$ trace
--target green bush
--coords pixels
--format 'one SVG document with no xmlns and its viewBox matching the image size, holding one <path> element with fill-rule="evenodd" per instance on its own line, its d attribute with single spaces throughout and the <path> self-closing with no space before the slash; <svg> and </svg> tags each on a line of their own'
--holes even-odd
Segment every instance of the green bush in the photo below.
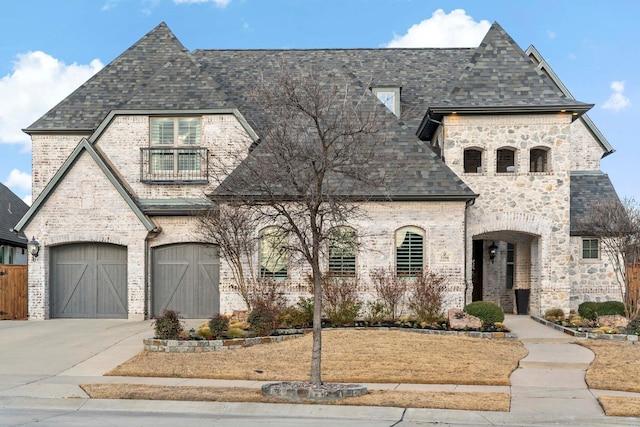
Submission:
<svg viewBox="0 0 640 427">
<path fill-rule="evenodd" d="M 578 306 L 578 312 L 583 319 L 596 320 L 598 316 L 609 315 L 617 315 L 625 316 L 624 304 L 618 301 L 590 302 L 584 302 Z"/>
<path fill-rule="evenodd" d="M 596 320 L 597 316 L 598 302 L 587 301 L 580 304 L 578 308 L 578 313 L 582 318 L 590 320 Z"/>
<path fill-rule="evenodd" d="M 367 301 L 364 307 L 363 312 L 363 317 L 366 322 L 371 325 L 381 324 L 386 318 L 386 315 L 388 312 L 385 305 L 382 301 Z"/>
<path fill-rule="evenodd" d="M 478 302 L 473 302 L 464 307 L 465 312 L 482 320 L 483 323 L 487 325 L 492 325 L 497 322 L 504 322 L 504 312 L 499 306 L 493 303 L 485 301 L 476 301 Z"/>
<path fill-rule="evenodd" d="M 631 320 L 627 326 L 624 331 L 625 334 L 634 335 L 640 335 L 640 317 L 636 317 L 635 319 Z"/>
<path fill-rule="evenodd" d="M 313 317 L 315 306 L 314 300 L 312 297 L 306 298 L 301 297 L 297 303 L 297 308 L 301 311 L 302 315 L 302 320 L 305 325 L 313 325 Z"/>
<path fill-rule="evenodd" d="M 225 331 L 229 328 L 229 317 L 225 315 L 221 314 L 214 314 L 211 318 L 208 323 L 211 336 L 215 339 L 220 339 Z"/>
<path fill-rule="evenodd" d="M 264 306 L 260 306 L 253 309 L 248 317 L 248 321 L 255 336 L 270 336 L 277 327 L 277 311 L 272 308 Z"/>
<path fill-rule="evenodd" d="M 155 332 L 155 338 L 160 339 L 169 339 L 173 340 L 181 338 L 181 335 L 184 331 L 184 324 L 181 319 L 180 313 L 178 311 L 165 309 L 160 316 L 156 318 L 153 325 Z"/>
</svg>

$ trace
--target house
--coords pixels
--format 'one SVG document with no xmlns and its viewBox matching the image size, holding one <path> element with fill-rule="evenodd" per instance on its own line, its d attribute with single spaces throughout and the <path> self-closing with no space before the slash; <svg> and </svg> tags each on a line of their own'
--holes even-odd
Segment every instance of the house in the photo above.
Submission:
<svg viewBox="0 0 640 427">
<path fill-rule="evenodd" d="M 585 113 L 594 105 L 576 101 L 533 46 L 524 53 L 498 23 L 493 24 L 478 48 L 259 50 L 186 50 L 165 24 L 161 23 L 27 129 L 33 144 L 33 205 L 15 228 L 40 241 L 40 254 L 29 267 L 29 312 L 31 320 L 58 317 L 117 317 L 135 319 L 150 318 L 166 308 L 179 309 L 185 317 L 199 318 L 243 308 L 242 300 L 232 288 L 232 274 L 215 247 L 201 244 L 197 235 L 196 214 L 210 206 L 206 196 L 225 175 L 217 164 L 233 165 L 233 159 L 220 158 L 230 149 L 258 156 L 263 142 L 257 130 L 261 118 L 256 106 L 243 96 L 259 74 L 269 78 L 281 62 L 312 65 L 322 76 L 343 69 L 362 85 L 369 85 L 371 102 L 382 102 L 400 120 L 386 149 L 395 160 L 388 165 L 406 173 L 405 183 L 362 203 L 368 217 L 352 224 L 352 233 L 367 231 L 361 250 L 327 268 L 349 269 L 365 279 L 372 269 L 381 267 L 410 272 L 426 267 L 448 276 L 447 305 L 459 307 L 476 300 L 494 301 L 508 312 L 523 311 L 538 314 L 549 308 L 575 309 L 583 300 L 621 299 L 610 265 L 603 257 L 597 239 L 581 235 L 577 221 L 596 200 L 617 197 L 608 177 L 600 171 L 600 159 L 614 151 Z M 261 270 L 282 281 L 292 301 L 297 300 L 302 273 L 281 260 L 260 261 Z M 273 244 L 274 233 L 268 226 L 255 231 Z M 515 291 L 524 296 L 517 308 Z"/>
<path fill-rule="evenodd" d="M 28 210 L 29 206 L 9 189 L 4 184 L 0 184 L 0 264 L 9 264 L 27 265 L 27 239 L 24 233 L 14 231 L 15 226 Z"/>
</svg>

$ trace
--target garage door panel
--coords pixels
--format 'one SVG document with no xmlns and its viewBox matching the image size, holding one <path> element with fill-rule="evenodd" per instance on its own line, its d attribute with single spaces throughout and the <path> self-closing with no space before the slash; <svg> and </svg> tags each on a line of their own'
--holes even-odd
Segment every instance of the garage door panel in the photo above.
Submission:
<svg viewBox="0 0 640 427">
<path fill-rule="evenodd" d="M 160 315 L 164 309 L 178 310 L 184 318 L 206 318 L 219 311 L 219 262 L 217 249 L 197 244 L 180 244 L 157 248 L 153 249 L 152 294 L 152 303 L 154 316 Z"/>
<path fill-rule="evenodd" d="M 93 243 L 76 243 L 51 248 L 51 280 L 50 284 L 51 312 L 51 317 L 92 318 L 127 318 L 127 251 L 125 247 L 107 244 Z"/>
</svg>

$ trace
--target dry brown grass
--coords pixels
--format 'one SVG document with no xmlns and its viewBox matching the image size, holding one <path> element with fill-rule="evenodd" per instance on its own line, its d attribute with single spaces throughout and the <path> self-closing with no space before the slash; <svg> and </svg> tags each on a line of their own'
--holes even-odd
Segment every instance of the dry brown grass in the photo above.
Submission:
<svg viewBox="0 0 640 427">
<path fill-rule="evenodd" d="M 640 345 L 635 345 L 625 342 L 615 342 L 600 340 L 582 340 L 578 343 L 593 351 L 595 355 L 595 359 L 588 369 L 586 376 L 586 381 L 589 388 L 607 390 L 640 392 L 640 384 L 637 379 L 640 378 Z"/>
<path fill-rule="evenodd" d="M 598 399 L 606 415 L 611 416 L 636 417 L 640 417 L 640 398 L 624 396 L 602 396 Z"/>
<path fill-rule="evenodd" d="M 519 341 L 496 339 L 492 340 L 450 336 L 438 336 L 399 331 L 357 330 L 333 330 L 323 332 L 323 380 L 329 382 L 450 384 L 487 385 L 509 385 L 509 376 L 527 352 Z M 271 381 L 309 381 L 311 346 L 311 334 L 300 338 L 288 340 L 283 342 L 209 353 L 178 354 L 143 352 L 106 374 L 118 376 L 202 378 Z"/>
<path fill-rule="evenodd" d="M 510 396 L 506 393 L 398 391 L 384 390 L 380 391 L 371 391 L 364 396 L 348 398 L 336 401 L 322 402 L 322 404 L 341 405 L 444 409 L 495 411 L 503 411 L 508 412 L 510 408 Z M 263 396 L 259 389 L 241 388 L 228 388 L 148 385 L 134 384 L 83 384 L 81 386 L 91 398 L 102 399 L 132 399 L 155 400 L 195 401 L 244 402 L 277 403 L 284 403 L 279 399 Z"/>
</svg>

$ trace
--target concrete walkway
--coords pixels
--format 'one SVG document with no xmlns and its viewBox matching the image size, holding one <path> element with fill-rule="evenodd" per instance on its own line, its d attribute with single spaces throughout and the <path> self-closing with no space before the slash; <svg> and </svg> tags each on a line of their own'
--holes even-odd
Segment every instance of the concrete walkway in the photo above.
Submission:
<svg viewBox="0 0 640 427">
<path fill-rule="evenodd" d="M 228 411 L 230 407 L 249 413 L 281 411 L 283 415 L 291 413 L 313 413 L 312 408 L 321 408 L 325 415 L 339 417 L 344 413 L 351 416 L 362 413 L 365 420 L 373 413 L 388 412 L 389 420 L 401 413 L 402 425 L 441 423 L 480 425 L 545 425 L 550 424 L 593 426 L 620 425 L 640 425 L 640 418 L 605 417 L 596 399 L 598 394 L 639 395 L 627 393 L 589 390 L 584 381 L 585 372 L 594 355 L 590 350 L 573 343 L 576 339 L 541 324 L 525 316 L 506 316 L 505 324 L 516 333 L 529 352 L 511 376 L 511 386 L 494 387 L 474 386 L 400 384 L 367 384 L 369 389 L 473 391 L 511 392 L 511 413 L 411 409 L 398 412 L 399 408 L 362 408 L 345 411 L 342 407 L 319 405 L 280 405 L 200 403 L 188 402 L 104 401 L 104 405 L 125 409 L 143 406 L 150 411 L 161 411 L 170 406 L 175 412 L 183 408 L 186 413 L 200 406 L 205 411 Z M 0 409 L 35 407 L 86 408 L 100 406 L 100 401 L 91 401 L 78 384 L 85 383 L 138 383 L 177 386 L 219 386 L 260 387 L 264 382 L 169 378 L 103 377 L 105 373 L 142 350 L 142 339 L 152 335 L 151 321 L 131 322 L 119 320 L 59 320 L 45 321 L 0 321 Z"/>
</svg>

